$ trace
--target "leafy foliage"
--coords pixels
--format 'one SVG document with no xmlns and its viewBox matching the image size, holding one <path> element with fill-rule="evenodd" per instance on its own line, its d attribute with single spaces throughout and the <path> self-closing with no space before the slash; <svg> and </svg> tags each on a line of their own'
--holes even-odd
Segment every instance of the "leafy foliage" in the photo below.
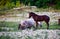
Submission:
<svg viewBox="0 0 60 39">
<path fill-rule="evenodd" d="M 20 2 L 18 0 L 16 3 L 16 7 L 20 7 Z"/>
<path fill-rule="evenodd" d="M 45 8 L 54 7 L 56 9 L 60 9 L 60 0 L 0 0 L 0 10 L 4 10 L 13 8 L 14 7 L 20 7 L 21 5 L 22 4 L 31 6 L 35 6 L 39 8 Z"/>
<path fill-rule="evenodd" d="M 60 8 L 60 0 L 20 0 L 20 2 L 26 5 L 28 5 L 30 2 L 30 6 L 38 6 L 36 7 L 41 8 L 42 7 L 43 8 L 47 8 L 51 6 L 52 8 L 53 6 L 57 9 Z"/>
<path fill-rule="evenodd" d="M 14 1 L 10 0 L 1 0 L 0 3 L 0 10 L 5 10 L 10 9 L 14 7 L 19 7 L 20 5 L 20 1 L 18 0 L 12 0 Z"/>
</svg>

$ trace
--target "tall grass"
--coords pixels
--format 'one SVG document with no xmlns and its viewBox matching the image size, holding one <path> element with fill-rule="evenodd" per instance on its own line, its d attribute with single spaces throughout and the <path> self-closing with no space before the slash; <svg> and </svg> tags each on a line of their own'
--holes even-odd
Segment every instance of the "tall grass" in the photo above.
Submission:
<svg viewBox="0 0 60 39">
<path fill-rule="evenodd" d="M 9 30 L 10 31 L 18 31 L 18 27 L 19 23 L 17 22 L 10 22 L 0 21 L 0 31 L 5 31 Z M 53 25 L 50 24 L 49 29 L 60 29 L 60 25 L 59 25 L 55 23 L 51 24 Z M 47 29 L 47 24 L 46 23 L 42 23 L 42 27 L 39 26 L 38 29 Z M 32 27 L 32 29 L 33 29 L 33 28 Z M 7 30 L 6 30 L 6 29 L 7 29 Z"/>
</svg>

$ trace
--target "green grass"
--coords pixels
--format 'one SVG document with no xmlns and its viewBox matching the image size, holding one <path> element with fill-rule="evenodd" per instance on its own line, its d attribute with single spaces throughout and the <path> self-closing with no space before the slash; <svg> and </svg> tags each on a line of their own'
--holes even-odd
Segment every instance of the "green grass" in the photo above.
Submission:
<svg viewBox="0 0 60 39">
<path fill-rule="evenodd" d="M 8 31 L 6 29 L 2 29 L 2 27 L 13 28 L 13 30 L 9 29 L 9 31 L 19 31 L 18 28 L 19 23 L 15 22 L 8 22 L 2 21 L 4 22 L 0 22 L 0 31 Z M 55 23 L 51 25 L 50 24 L 49 29 L 54 29 L 52 30 L 56 29 L 60 29 L 60 25 L 59 25 Z M 43 23 L 41 28 L 40 26 L 38 29 L 47 29 L 47 27 L 46 23 Z"/>
<path fill-rule="evenodd" d="M 50 29 L 54 29 L 52 30 L 56 29 L 60 29 L 60 25 L 56 24 L 58 23 L 54 23 L 51 25 L 50 23 L 49 28 Z M 43 25 L 42 28 L 42 29 L 46 29 L 47 27 L 46 23 L 41 24 Z"/>
<path fill-rule="evenodd" d="M 0 32 L 2 29 L 1 28 L 2 27 L 12 28 L 15 29 L 11 31 L 16 31 L 18 30 L 18 23 L 16 22 L 0 22 L 0 28 Z M 4 29 L 3 29 L 4 32 L 6 30 Z M 10 31 L 12 30 L 8 30 Z"/>
<path fill-rule="evenodd" d="M 1 37 L 0 35 L 0 39 L 15 39 L 11 37 L 7 35 L 7 36 L 2 35 Z"/>
</svg>

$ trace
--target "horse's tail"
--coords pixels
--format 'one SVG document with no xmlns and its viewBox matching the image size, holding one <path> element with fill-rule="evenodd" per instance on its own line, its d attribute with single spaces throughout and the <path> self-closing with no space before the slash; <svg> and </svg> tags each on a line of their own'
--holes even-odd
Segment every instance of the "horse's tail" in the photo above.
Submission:
<svg viewBox="0 0 60 39">
<path fill-rule="evenodd" d="M 50 21 L 50 17 L 48 15 L 48 23 Z"/>
<path fill-rule="evenodd" d="M 46 15 L 46 21 L 49 22 L 50 21 L 50 17 Z"/>
</svg>

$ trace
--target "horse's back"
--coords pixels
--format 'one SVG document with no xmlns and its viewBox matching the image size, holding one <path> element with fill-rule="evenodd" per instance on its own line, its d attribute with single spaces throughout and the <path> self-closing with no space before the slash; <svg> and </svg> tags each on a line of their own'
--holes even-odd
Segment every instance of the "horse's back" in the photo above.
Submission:
<svg viewBox="0 0 60 39">
<path fill-rule="evenodd" d="M 39 15 L 37 20 L 42 21 L 49 21 L 50 20 L 49 16 L 45 15 Z"/>
<path fill-rule="evenodd" d="M 49 21 L 50 19 L 50 17 L 46 15 L 43 15 L 45 21 Z"/>
</svg>

